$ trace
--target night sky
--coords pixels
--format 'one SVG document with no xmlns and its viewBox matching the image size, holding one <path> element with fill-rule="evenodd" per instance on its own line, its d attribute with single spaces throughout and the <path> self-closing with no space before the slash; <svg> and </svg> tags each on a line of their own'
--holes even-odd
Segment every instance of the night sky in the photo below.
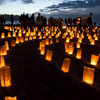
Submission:
<svg viewBox="0 0 100 100">
<path fill-rule="evenodd" d="M 5 14 L 5 13 L 10 14 L 20 14 L 24 12 L 27 13 L 39 12 L 39 11 L 45 14 L 66 14 L 64 13 L 70 14 L 74 13 L 77 14 L 75 13 L 82 14 L 86 14 L 90 12 L 93 12 L 95 14 L 100 14 L 100 0 L 0 0 L 0 13 Z"/>
<path fill-rule="evenodd" d="M 36 16 L 38 12 L 40 12 L 44 15 L 49 17 L 51 16 L 58 17 L 60 16 L 65 18 L 65 16 L 73 16 L 74 14 L 74 18 L 76 16 L 85 15 L 89 15 L 90 12 L 92 12 L 95 18 L 94 17 L 94 22 L 96 18 L 97 23 L 98 22 L 99 22 L 100 12 L 100 0 L 0 0 L 0 13 L 3 14 L 10 14 L 19 15 L 23 13 L 24 12 L 30 14 L 35 13 Z M 98 17 L 98 20 L 97 19 Z"/>
</svg>

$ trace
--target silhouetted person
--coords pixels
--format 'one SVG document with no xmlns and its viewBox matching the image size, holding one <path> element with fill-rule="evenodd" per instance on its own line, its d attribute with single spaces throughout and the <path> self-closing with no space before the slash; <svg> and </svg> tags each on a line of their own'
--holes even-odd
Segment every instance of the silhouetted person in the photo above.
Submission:
<svg viewBox="0 0 100 100">
<path fill-rule="evenodd" d="M 50 29 L 51 26 L 51 19 L 52 21 L 51 16 L 48 20 L 48 25 Z"/>
<path fill-rule="evenodd" d="M 59 17 L 57 21 L 59 29 L 61 27 L 60 22 L 61 18 Z"/>
<path fill-rule="evenodd" d="M 63 21 L 62 17 L 60 20 L 60 29 L 62 32 Z"/>
<path fill-rule="evenodd" d="M 48 18 L 44 17 L 44 18 L 45 23 L 44 21 L 46 27 L 47 23 L 47 19 Z"/>
<path fill-rule="evenodd" d="M 21 28 L 25 27 L 23 28 L 26 29 L 28 24 L 29 19 L 28 21 L 29 18 L 28 15 L 24 15 L 24 14 L 20 16 L 19 19 L 19 20 L 21 24 Z"/>
<path fill-rule="evenodd" d="M 46 25 L 46 17 L 43 16 L 43 27 L 47 26 Z"/>
<path fill-rule="evenodd" d="M 39 13 L 37 18 L 36 19 L 36 24 L 39 30 L 41 30 L 42 26 L 43 20 L 40 13 Z"/>
<path fill-rule="evenodd" d="M 76 19 L 74 17 L 73 21 L 73 25 L 76 26 Z"/>
<path fill-rule="evenodd" d="M 93 24 L 92 23 L 92 14 L 91 12 L 88 18 L 87 19 L 87 23 L 89 27 L 90 25 L 90 28 Z"/>
<path fill-rule="evenodd" d="M 56 24 L 56 22 L 54 18 L 52 18 L 51 23 L 52 26 L 55 26 Z"/>
<path fill-rule="evenodd" d="M 29 26 L 30 24 L 29 25 L 30 19 L 28 15 L 28 14 L 27 12 L 26 17 L 25 22 L 26 20 L 26 26 Z"/>
<path fill-rule="evenodd" d="M 32 26 L 35 26 L 35 23 L 34 12 L 31 17 L 31 22 Z"/>
<path fill-rule="evenodd" d="M 68 26 L 72 26 L 72 18 L 70 18 L 72 17 L 68 18 Z"/>
<path fill-rule="evenodd" d="M 86 16 L 84 16 L 82 20 L 82 25 L 84 29 L 86 29 L 87 23 Z"/>
<path fill-rule="evenodd" d="M 5 19 L 2 14 L 1 16 L 0 14 L 0 25 L 2 28 L 4 23 L 5 25 Z"/>
<path fill-rule="evenodd" d="M 93 27 L 92 18 L 92 13 L 90 13 L 89 17 L 87 19 L 87 23 L 89 27 L 89 31 L 92 32 L 92 25 Z M 94 34 L 92 33 L 91 33 L 92 35 Z"/>
<path fill-rule="evenodd" d="M 94 22 L 94 26 L 96 26 L 96 22 Z"/>
<path fill-rule="evenodd" d="M 11 22 L 12 27 L 13 26 L 14 20 L 13 13 L 10 18 Z"/>
<path fill-rule="evenodd" d="M 65 23 L 67 26 L 67 18 L 65 18 Z"/>
<path fill-rule="evenodd" d="M 22 13 L 21 16 L 20 15 L 19 19 L 20 25 L 21 23 L 22 17 Z"/>
</svg>

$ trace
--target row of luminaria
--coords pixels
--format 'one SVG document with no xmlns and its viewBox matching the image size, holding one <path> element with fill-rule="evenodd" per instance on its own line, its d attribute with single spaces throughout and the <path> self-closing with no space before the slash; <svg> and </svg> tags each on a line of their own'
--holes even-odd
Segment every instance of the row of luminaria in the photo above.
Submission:
<svg viewBox="0 0 100 100">
<path fill-rule="evenodd" d="M 62 37 L 62 39 L 66 39 L 64 44 L 65 48 L 65 53 L 66 51 L 69 55 L 73 54 L 74 49 L 73 45 L 74 43 L 69 41 L 72 40 L 74 38 L 78 38 L 78 40 L 76 44 L 76 48 L 80 48 L 81 46 L 82 41 L 84 38 L 84 32 L 88 33 L 87 34 L 87 36 L 90 42 L 90 45 L 95 45 L 95 41 L 98 41 L 99 39 L 99 32 L 100 28 L 96 27 L 91 31 L 96 32 L 93 36 L 89 32 L 88 26 L 85 31 L 81 26 L 82 32 L 79 30 L 77 30 L 77 27 L 69 27 L 63 26 L 64 30 L 66 30 L 66 32 L 62 33 L 61 32 L 58 28 L 59 27 L 53 27 L 49 28 L 48 26 L 41 29 L 39 32 L 37 27 L 33 27 L 33 31 L 32 32 L 28 26 L 26 31 L 22 27 L 22 29 L 19 27 L 11 27 L 5 26 L 5 29 L 9 30 L 8 34 L 6 37 L 4 32 L 2 32 L 1 37 L 1 39 L 10 38 L 14 38 L 16 39 L 11 39 L 11 46 L 13 47 L 17 45 L 26 41 L 38 39 L 42 39 L 42 42 L 39 43 L 39 46 L 40 54 L 43 55 L 45 54 L 45 45 L 53 44 L 53 38 L 55 38 L 57 44 L 59 42 L 59 38 Z M 4 56 L 6 56 L 9 49 L 9 45 L 8 41 L 5 41 L 5 45 L 0 48 L 0 76 L 1 86 L 3 87 L 7 87 L 11 86 L 11 78 L 10 67 L 5 64 Z M 94 80 L 94 74 L 95 68 L 91 68 L 84 66 L 83 77 L 82 81 L 92 85 Z M 61 69 L 63 72 L 68 73 L 70 68 L 71 59 L 67 58 L 64 58 L 64 60 Z M 54 51 L 48 50 L 47 49 L 45 59 L 49 61 L 51 61 L 52 60 L 53 52 Z M 95 55 L 92 55 L 90 64 L 95 65 L 97 65 L 97 63 L 99 59 L 99 57 Z M 77 59 L 81 59 L 82 50 L 81 49 L 77 51 L 76 57 Z M 6 96 L 5 99 L 6 100 L 17 100 L 17 96 L 13 97 Z M 12 31 L 12 35 L 11 33 Z"/>
</svg>

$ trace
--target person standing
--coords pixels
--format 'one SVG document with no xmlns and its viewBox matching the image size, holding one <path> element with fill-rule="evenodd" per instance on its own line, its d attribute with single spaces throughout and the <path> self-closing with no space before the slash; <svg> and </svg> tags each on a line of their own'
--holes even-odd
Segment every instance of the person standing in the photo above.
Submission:
<svg viewBox="0 0 100 100">
<path fill-rule="evenodd" d="M 76 18 L 73 18 L 73 25 L 76 26 Z"/>
<path fill-rule="evenodd" d="M 70 16 L 68 19 L 68 27 L 72 27 L 72 18 Z"/>
<path fill-rule="evenodd" d="M 35 26 L 35 23 L 34 12 L 31 17 L 31 21 L 32 27 Z"/>
<path fill-rule="evenodd" d="M 88 18 L 87 17 L 87 22 L 88 26 L 92 27 L 91 26 L 93 25 L 92 20 L 92 14 L 91 12 Z"/>
<path fill-rule="evenodd" d="M 51 26 L 51 16 L 48 20 L 48 25 L 50 29 Z"/>
<path fill-rule="evenodd" d="M 67 18 L 65 18 L 65 23 L 67 27 Z"/>
<path fill-rule="evenodd" d="M 13 13 L 10 18 L 11 20 L 11 24 L 13 27 L 14 20 Z"/>
<path fill-rule="evenodd" d="M 82 20 L 82 25 L 85 30 L 87 25 L 86 17 L 85 15 Z"/>
<path fill-rule="evenodd" d="M 40 13 L 39 13 L 37 18 L 36 19 L 36 24 L 39 30 L 41 30 L 42 26 L 43 20 Z"/>
<path fill-rule="evenodd" d="M 92 25 L 93 27 L 92 18 L 92 13 L 90 13 L 89 17 L 87 19 L 87 23 L 89 27 L 89 31 L 92 32 Z"/>
<path fill-rule="evenodd" d="M 0 28 L 3 28 L 3 24 L 5 24 L 5 19 L 2 14 L 1 16 L 0 14 Z"/>
</svg>

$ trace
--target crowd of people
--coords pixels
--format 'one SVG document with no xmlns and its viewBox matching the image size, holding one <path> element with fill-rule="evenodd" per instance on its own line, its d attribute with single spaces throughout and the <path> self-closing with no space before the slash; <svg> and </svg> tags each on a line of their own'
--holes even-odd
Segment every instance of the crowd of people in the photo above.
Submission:
<svg viewBox="0 0 100 100">
<path fill-rule="evenodd" d="M 24 27 L 26 29 L 27 26 L 31 27 L 36 26 L 40 29 L 43 27 L 45 27 L 47 25 L 50 27 L 54 26 L 58 26 L 61 30 L 62 28 L 62 26 L 65 22 L 65 25 L 69 27 L 70 26 L 77 26 L 79 30 L 81 27 L 82 26 L 85 28 L 88 26 L 92 27 L 93 26 L 92 17 L 92 13 L 90 13 L 90 14 L 87 19 L 86 16 L 83 16 L 83 18 L 79 17 L 77 18 L 73 18 L 73 20 L 70 16 L 70 18 L 65 18 L 65 20 L 62 20 L 64 19 L 60 17 L 57 19 L 58 18 L 54 18 L 52 17 L 48 18 L 48 25 L 47 22 L 47 18 L 44 16 L 43 16 L 39 13 L 36 19 L 35 21 L 35 19 L 34 12 L 30 18 L 27 13 L 25 16 L 25 14 L 21 14 L 21 17 L 20 15 L 19 20 L 21 27 Z M 0 14 L 0 26 L 3 26 L 5 23 L 5 19 L 2 14 L 1 16 Z M 14 23 L 14 18 L 13 13 L 10 18 L 11 24 L 12 27 Z M 94 23 L 94 27 L 96 24 L 97 23 Z"/>
</svg>

